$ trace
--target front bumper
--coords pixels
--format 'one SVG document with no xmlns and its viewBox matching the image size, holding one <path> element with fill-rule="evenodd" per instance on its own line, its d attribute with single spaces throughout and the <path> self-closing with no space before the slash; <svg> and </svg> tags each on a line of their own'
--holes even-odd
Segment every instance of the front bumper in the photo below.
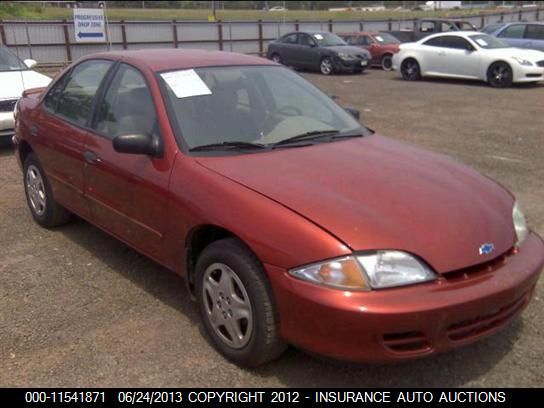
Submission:
<svg viewBox="0 0 544 408">
<path fill-rule="evenodd" d="M 496 332 L 517 316 L 529 302 L 544 264 L 544 242 L 535 234 L 530 234 L 518 253 L 509 257 L 495 270 L 451 282 L 443 279 L 428 283 L 392 289 L 358 292 L 343 291 L 322 287 L 293 278 L 283 269 L 270 265 L 265 265 L 272 284 L 279 310 L 281 333 L 287 342 L 309 351 L 337 359 L 361 362 L 378 362 L 416 358 L 447 350 L 473 342 Z"/>
<path fill-rule="evenodd" d="M 516 65 L 513 70 L 513 83 L 533 82 L 544 81 L 544 67 L 534 66 L 528 66 Z"/>
<path fill-rule="evenodd" d="M 338 57 L 334 57 L 333 61 L 335 72 L 360 72 L 364 70 L 371 65 L 371 59 L 352 59 L 346 60 Z"/>
<path fill-rule="evenodd" d="M 7 138 L 11 138 L 14 134 L 14 120 L 13 111 L 7 112 L 0 112 L 0 138 L 2 139 Z"/>
</svg>

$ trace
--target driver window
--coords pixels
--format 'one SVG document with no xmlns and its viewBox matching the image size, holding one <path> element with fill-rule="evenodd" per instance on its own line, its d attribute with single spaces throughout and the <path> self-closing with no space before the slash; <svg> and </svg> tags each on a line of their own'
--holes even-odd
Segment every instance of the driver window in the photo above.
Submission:
<svg viewBox="0 0 544 408">
<path fill-rule="evenodd" d="M 152 134 L 156 119 L 155 111 L 151 95 L 144 78 L 140 72 L 134 68 L 124 64 L 122 64 L 116 74 L 103 100 L 98 112 L 95 128 L 101 134 L 111 139 L 122 134 Z"/>
<path fill-rule="evenodd" d="M 315 43 L 308 34 L 299 34 L 299 40 L 301 45 L 306 46 L 311 46 L 315 44 Z"/>
</svg>

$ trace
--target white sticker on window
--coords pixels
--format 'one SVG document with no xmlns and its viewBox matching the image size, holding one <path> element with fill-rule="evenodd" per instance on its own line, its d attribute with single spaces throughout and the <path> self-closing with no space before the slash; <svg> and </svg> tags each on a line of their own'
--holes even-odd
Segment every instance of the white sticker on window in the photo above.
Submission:
<svg viewBox="0 0 544 408">
<path fill-rule="evenodd" d="M 322 40 L 323 38 L 324 37 L 320 34 L 314 34 L 314 37 L 319 40 Z"/>
<path fill-rule="evenodd" d="M 375 36 L 375 39 L 380 42 L 381 42 L 385 41 L 383 39 L 383 37 L 379 36 Z"/>
<path fill-rule="evenodd" d="M 208 95 L 212 93 L 193 68 L 188 70 L 183 70 L 170 72 L 161 74 L 161 76 L 172 90 L 177 98 L 182 98 L 201 95 Z"/>
<path fill-rule="evenodd" d="M 488 44 L 484 39 L 478 38 L 480 39 L 476 39 L 476 41 L 480 46 L 484 47 L 488 45 Z"/>
</svg>

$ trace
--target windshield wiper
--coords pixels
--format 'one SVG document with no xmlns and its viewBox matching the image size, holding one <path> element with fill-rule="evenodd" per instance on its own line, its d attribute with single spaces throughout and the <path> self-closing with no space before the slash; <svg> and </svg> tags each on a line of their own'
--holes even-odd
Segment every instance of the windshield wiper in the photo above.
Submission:
<svg viewBox="0 0 544 408">
<path fill-rule="evenodd" d="M 268 148 L 265 145 L 247 142 L 239 141 L 229 141 L 227 142 L 215 143 L 197 146 L 189 149 L 190 152 L 201 151 L 226 150 L 247 150 L 264 149 Z"/>
<path fill-rule="evenodd" d="M 305 141 L 311 140 L 326 139 L 326 141 L 329 141 L 337 139 L 359 137 L 363 136 L 360 132 L 350 133 L 341 133 L 337 130 L 318 130 L 314 131 L 311 131 L 284 139 L 272 145 L 273 146 L 278 146 Z"/>
</svg>

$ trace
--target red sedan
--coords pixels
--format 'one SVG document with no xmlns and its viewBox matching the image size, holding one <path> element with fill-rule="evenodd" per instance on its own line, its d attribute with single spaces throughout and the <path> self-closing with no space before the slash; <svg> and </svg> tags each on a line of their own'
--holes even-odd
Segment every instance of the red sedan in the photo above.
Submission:
<svg viewBox="0 0 544 408">
<path fill-rule="evenodd" d="M 388 71 L 392 70 L 392 56 L 399 51 L 399 46 L 401 43 L 397 38 L 390 34 L 385 32 L 356 32 L 352 33 L 348 33 L 338 34 L 343 39 L 350 45 L 356 46 L 368 50 L 372 57 L 372 64 L 381 66 L 381 68 Z"/>
<path fill-rule="evenodd" d="M 428 355 L 464 345 L 496 332 L 521 313 L 530 300 L 544 262 L 544 244 L 538 236 L 527 229 L 523 215 L 512 194 L 480 174 L 448 158 L 379 135 L 361 125 L 353 111 L 348 112 L 296 73 L 266 59 L 230 53 L 189 50 L 141 50 L 90 55 L 69 66 L 47 89 L 27 90 L 17 106 L 15 142 L 30 213 L 38 224 L 49 229 L 67 222 L 73 212 L 184 277 L 190 294 L 197 300 L 205 328 L 213 344 L 225 357 L 242 366 L 257 366 L 278 357 L 288 344 L 331 357 L 355 361 L 401 360 Z"/>
</svg>

